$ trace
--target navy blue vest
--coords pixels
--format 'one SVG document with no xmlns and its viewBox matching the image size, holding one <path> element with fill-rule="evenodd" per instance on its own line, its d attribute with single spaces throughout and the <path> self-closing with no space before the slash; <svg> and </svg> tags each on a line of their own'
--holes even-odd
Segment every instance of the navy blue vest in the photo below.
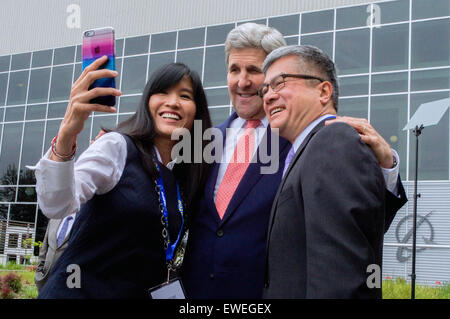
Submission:
<svg viewBox="0 0 450 319">
<path fill-rule="evenodd" d="M 39 298 L 148 298 L 148 289 L 165 281 L 167 274 L 163 245 L 161 217 L 158 198 L 154 182 L 144 170 L 138 151 L 129 137 L 125 136 L 127 143 L 127 159 L 123 173 L 117 185 L 109 192 L 103 195 L 96 195 L 81 207 L 70 236 L 68 247 L 55 264 L 48 281 L 39 295 Z M 169 216 L 169 233 L 172 239 L 177 237 L 181 222 L 176 204 L 177 200 L 175 179 L 171 171 L 161 164 L 161 169 L 166 193 Z M 69 264 L 76 264 L 80 266 L 81 274 L 81 288 L 68 288 L 66 282 L 71 273 L 66 270 Z"/>
</svg>

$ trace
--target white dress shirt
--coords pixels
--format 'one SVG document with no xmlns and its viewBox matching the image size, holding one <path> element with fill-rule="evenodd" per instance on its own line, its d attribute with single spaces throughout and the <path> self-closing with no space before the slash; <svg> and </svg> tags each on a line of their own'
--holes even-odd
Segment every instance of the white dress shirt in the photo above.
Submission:
<svg viewBox="0 0 450 319">
<path fill-rule="evenodd" d="M 42 211 L 48 218 L 55 219 L 61 219 L 75 212 L 79 211 L 81 205 L 85 203 L 89 200 L 96 194 L 105 194 L 114 188 L 120 180 L 126 163 L 127 155 L 127 144 L 125 138 L 119 133 L 112 132 L 104 135 L 89 146 L 87 150 L 81 154 L 77 161 L 58 162 L 50 160 L 51 148 L 35 166 L 27 168 L 35 170 L 36 180 L 36 191 L 39 205 Z M 175 162 L 174 160 L 165 165 L 171 170 Z M 155 146 L 157 157 L 161 161 L 160 155 Z"/>
</svg>

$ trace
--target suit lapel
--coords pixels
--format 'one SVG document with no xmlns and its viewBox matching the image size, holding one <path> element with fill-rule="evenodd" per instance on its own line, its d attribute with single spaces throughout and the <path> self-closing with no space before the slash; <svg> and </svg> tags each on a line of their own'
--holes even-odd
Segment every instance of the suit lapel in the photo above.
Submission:
<svg viewBox="0 0 450 319">
<path fill-rule="evenodd" d="M 61 223 L 64 220 L 62 219 L 57 219 L 59 220 L 54 219 L 50 219 L 49 222 L 49 227 L 48 242 L 49 246 L 50 246 L 55 249 L 57 248 L 57 233 Z"/>
</svg>

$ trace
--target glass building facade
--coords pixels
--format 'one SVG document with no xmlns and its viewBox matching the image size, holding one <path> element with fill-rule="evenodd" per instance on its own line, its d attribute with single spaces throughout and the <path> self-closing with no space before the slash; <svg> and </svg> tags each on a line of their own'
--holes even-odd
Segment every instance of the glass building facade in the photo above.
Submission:
<svg viewBox="0 0 450 319">
<path fill-rule="evenodd" d="M 450 2 L 446 0 L 420 0 L 398 0 L 284 15 L 264 18 L 252 21 L 274 27 L 284 35 L 288 44 L 310 44 L 320 47 L 332 57 L 338 69 L 340 87 L 339 114 L 366 118 L 400 155 L 400 174 L 406 184 L 414 180 L 415 150 L 415 135 L 402 129 L 422 103 L 450 97 Z M 73 46 L 0 56 L 0 220 L 34 223 L 36 240 L 43 240 L 47 221 L 37 206 L 34 175 L 24 166 L 34 165 L 49 147 L 65 113 L 71 86 L 81 73 L 81 45 L 74 42 Z M 237 25 L 249 21 L 236 21 L 231 23 L 205 26 L 162 33 L 141 35 L 116 40 L 116 65 L 119 72 L 115 85 L 124 93 L 118 100 L 118 113 L 113 115 L 97 114 L 91 115 L 78 139 L 78 154 L 87 148 L 102 126 L 111 128 L 134 113 L 144 86 L 151 73 L 163 64 L 176 61 L 185 63 L 201 75 L 206 91 L 214 125 L 224 121 L 232 112 L 227 89 L 224 44 L 227 33 Z M 419 158 L 420 180 L 450 187 L 449 130 L 450 117 L 447 110 L 439 124 L 425 129 L 421 137 L 421 150 Z M 387 234 L 386 241 L 396 236 Z M 446 222 L 450 227 L 450 217 Z"/>
</svg>

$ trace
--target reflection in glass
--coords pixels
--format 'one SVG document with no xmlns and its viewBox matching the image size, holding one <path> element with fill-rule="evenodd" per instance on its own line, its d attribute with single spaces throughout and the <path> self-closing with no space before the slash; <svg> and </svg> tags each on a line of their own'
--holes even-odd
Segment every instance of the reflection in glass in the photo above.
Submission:
<svg viewBox="0 0 450 319">
<path fill-rule="evenodd" d="M 301 29 L 302 34 L 322 31 L 333 30 L 334 22 L 334 10 L 326 10 L 324 11 L 306 13 L 302 14 Z"/>
<path fill-rule="evenodd" d="M 69 46 L 71 47 L 67 47 L 59 48 L 55 49 L 54 52 L 53 65 L 71 63 L 75 62 L 74 61 L 75 55 L 75 51 L 76 47 L 74 46 Z"/>
<path fill-rule="evenodd" d="M 15 201 L 16 193 L 16 187 L 0 187 L 0 202 L 13 202 Z M 0 185 L 3 184 L 7 184 L 3 182 L 3 178 L 0 177 Z M 0 205 L 0 209 L 2 208 Z"/>
<path fill-rule="evenodd" d="M 138 106 L 141 99 L 141 95 L 138 95 L 134 96 L 128 96 L 120 97 L 120 106 L 119 111 L 120 113 L 135 112 Z"/>
<path fill-rule="evenodd" d="M 6 56 L 0 56 L 0 72 L 7 71 L 9 70 L 10 64 L 10 56 L 8 55 Z"/>
<path fill-rule="evenodd" d="M 33 204 L 29 205 L 21 204 L 12 204 L 10 208 L 10 220 L 17 221 L 32 223 L 36 222 L 35 221 L 36 209 L 37 205 Z M 32 225 L 30 231 L 31 233 L 33 230 Z M 27 227 L 27 225 L 23 225 L 23 227 Z"/>
<path fill-rule="evenodd" d="M 411 91 L 433 90 L 444 89 L 450 89 L 450 69 L 446 69 L 429 70 L 421 71 L 415 71 L 411 72 Z"/>
<path fill-rule="evenodd" d="M 21 162 L 20 169 L 22 174 L 19 180 L 19 184 L 26 185 L 35 184 L 34 173 L 28 170 L 25 166 L 28 165 L 34 165 L 38 162 L 41 157 L 42 153 L 42 148 L 44 129 L 44 121 L 39 121 L 37 122 L 31 122 L 25 123 L 22 151 Z M 27 174 L 28 171 L 31 174 Z"/>
<path fill-rule="evenodd" d="M 269 26 L 275 28 L 285 36 L 291 35 L 295 35 L 299 34 L 299 14 L 295 14 L 295 15 L 284 16 L 280 17 L 269 18 L 268 23 Z"/>
<path fill-rule="evenodd" d="M 388 142 L 391 147 L 396 150 L 400 158 L 400 173 L 401 177 L 406 178 L 406 166 L 407 138 L 407 133 L 403 129 L 407 121 L 408 97 L 406 94 L 404 95 L 380 96 L 371 98 L 371 112 L 370 121 L 372 125 L 384 139 Z"/>
<path fill-rule="evenodd" d="M 27 88 L 28 84 L 28 77 L 29 71 L 20 71 L 18 72 L 14 72 L 10 73 L 10 76 L 8 92 L 7 105 L 25 104 Z"/>
<path fill-rule="evenodd" d="M 23 106 L 20 106 L 16 107 L 7 107 L 5 110 L 5 122 L 19 121 L 23 121 L 24 117 L 24 113 L 25 107 Z"/>
<path fill-rule="evenodd" d="M 24 53 L 12 55 L 11 66 L 11 70 L 27 69 L 31 67 L 30 66 L 31 52 L 27 52 L 29 53 Z"/>
<path fill-rule="evenodd" d="M 67 107 L 68 103 L 66 102 L 62 102 L 58 103 L 52 103 L 48 104 L 48 114 L 47 118 L 63 118 L 65 114 Z"/>
<path fill-rule="evenodd" d="M 412 23 L 411 49 L 412 55 L 411 59 L 413 68 L 421 68 L 439 66 L 446 66 L 450 64 L 450 19 L 440 19 L 442 20 L 425 21 Z"/>
<path fill-rule="evenodd" d="M 42 212 L 38 207 L 37 219 L 36 225 L 35 240 L 36 242 L 45 240 L 44 239 L 46 230 L 47 229 L 48 219 Z M 35 247 L 34 255 L 36 256 L 40 253 L 39 252 Z"/>
<path fill-rule="evenodd" d="M 188 50 L 178 51 L 177 56 L 177 62 L 180 62 L 185 64 L 190 68 L 198 73 L 200 77 L 202 76 L 203 54 L 203 49 L 195 49 L 193 50 Z"/>
<path fill-rule="evenodd" d="M 153 34 L 151 38 L 151 47 L 150 52 L 159 52 L 163 51 L 174 50 L 176 45 L 176 32 L 168 32 L 170 33 Z"/>
<path fill-rule="evenodd" d="M 337 9 L 336 16 L 336 29 L 353 28 L 353 27 L 370 26 L 370 15 L 371 9 L 370 5 L 357 6 L 342 8 Z M 366 23 L 369 22 L 369 24 Z"/>
<path fill-rule="evenodd" d="M 9 205 L 0 204 L 0 220 L 4 220 L 7 219 Z M 0 242 L 4 242 L 5 240 L 5 233 L 6 233 L 1 227 L 4 227 L 0 224 Z M 1 196 L 2 191 L 0 187 L 0 201 L 4 201 Z M 1 246 L 0 248 L 1 250 Z"/>
<path fill-rule="evenodd" d="M 136 56 L 138 57 L 125 58 L 123 62 L 122 87 L 122 93 L 125 94 L 141 93 L 145 85 L 146 78 L 147 62 L 147 56 Z"/>
<path fill-rule="evenodd" d="M 7 86 L 8 80 L 8 74 L 6 73 L 2 73 L 4 74 L 0 74 L 0 106 L 1 106 L 5 105 L 6 93 Z"/>
<path fill-rule="evenodd" d="M 230 115 L 230 107 L 225 107 L 221 108 L 210 108 L 209 110 L 211 118 L 212 124 L 214 126 L 218 125 L 224 122 Z"/>
<path fill-rule="evenodd" d="M 211 106 L 218 106 L 229 105 L 230 101 L 229 97 L 228 90 L 227 88 L 218 88 L 214 89 L 206 89 L 205 92 L 207 96 L 208 105 Z"/>
<path fill-rule="evenodd" d="M 36 67 L 49 66 L 51 65 L 52 61 L 53 50 L 51 48 L 50 50 L 34 51 L 32 57 L 32 67 Z"/>
<path fill-rule="evenodd" d="M 38 105 L 27 105 L 26 108 L 26 120 L 32 120 L 41 119 L 45 119 L 46 113 L 47 104 L 40 104 Z"/>
<path fill-rule="evenodd" d="M 48 98 L 48 91 L 50 79 L 50 68 L 45 68 L 41 69 L 36 69 L 31 71 L 30 80 L 30 86 L 28 94 L 28 99 L 27 103 L 33 103 L 46 102 Z"/>
<path fill-rule="evenodd" d="M 205 32 L 205 28 L 197 28 L 195 29 L 191 29 L 187 30 L 179 31 L 178 36 L 178 42 L 177 49 L 179 49 L 195 47 L 203 46 L 204 42 Z"/>
<path fill-rule="evenodd" d="M 17 201 L 20 202 L 37 202 L 37 196 L 35 188 L 30 186 L 28 187 L 19 187 L 18 190 L 18 196 Z"/>
<path fill-rule="evenodd" d="M 146 36 L 142 36 L 130 38 L 126 38 L 125 41 L 125 56 L 146 53 L 148 52 L 149 44 L 149 35 L 144 35 Z"/>
<path fill-rule="evenodd" d="M 364 118 L 368 118 L 368 97 L 361 97 L 359 98 L 340 98 L 338 105 L 338 115 L 343 116 L 348 116 Z"/>
<path fill-rule="evenodd" d="M 380 74 L 372 75 L 371 90 L 371 94 L 378 94 L 396 92 L 404 92 L 408 91 L 408 72 L 402 72 L 400 73 L 396 73 Z"/>
<path fill-rule="evenodd" d="M 315 46 L 319 48 L 329 55 L 330 58 L 334 57 L 333 56 L 333 34 L 334 33 L 331 32 L 327 33 L 302 36 L 301 39 L 301 44 L 304 45 L 311 45 Z"/>
<path fill-rule="evenodd" d="M 336 32 L 336 39 L 335 48 L 336 46 L 335 59 L 336 65 L 340 75 L 355 73 L 365 73 L 369 71 L 369 48 L 370 32 L 368 28 L 348 31 Z"/>
<path fill-rule="evenodd" d="M 93 120 L 92 133 L 92 138 L 93 140 L 98 133 L 99 133 L 102 128 L 109 129 L 114 129 L 116 126 L 117 115 L 109 115 L 107 116 L 94 116 Z"/>
<path fill-rule="evenodd" d="M 443 117 L 437 125 L 426 127 L 420 136 L 419 145 L 419 153 L 418 168 L 419 172 L 418 177 L 419 180 L 449 180 L 449 111 L 446 111 Z M 410 116 L 412 117 L 421 104 L 450 97 L 448 92 L 441 92 L 437 93 L 427 93 L 411 94 L 410 107 L 411 107 Z M 415 135 L 410 131 L 409 178 L 412 181 L 415 177 L 415 152 L 416 148 L 415 141 Z"/>
<path fill-rule="evenodd" d="M 67 65 L 65 66 L 54 67 L 52 73 L 51 85 L 50 94 L 50 101 L 68 100 L 70 93 L 72 81 L 73 69 L 74 65 Z"/>
<path fill-rule="evenodd" d="M 383 24 L 409 20 L 409 0 L 399 0 L 395 1 L 392 1 L 377 3 L 380 9 L 381 14 L 380 17 L 380 23 Z"/>
<path fill-rule="evenodd" d="M 450 16 L 450 2 L 447 0 L 434 0 L 431 2 L 428 0 L 412 0 L 412 19 L 421 19 L 437 17 L 444 16 Z"/>
<path fill-rule="evenodd" d="M 175 53 L 173 52 L 169 52 L 167 53 L 155 54 L 151 54 L 149 58 L 149 68 L 148 73 L 149 79 L 153 73 L 154 72 L 162 66 L 169 63 L 175 62 Z"/>
<path fill-rule="evenodd" d="M 396 70 L 408 68 L 409 26 L 406 22 L 406 24 L 402 24 L 382 27 L 373 29 L 373 42 L 372 71 L 374 72 Z"/>
<path fill-rule="evenodd" d="M 222 25 L 207 27 L 207 37 L 206 44 L 209 45 L 222 44 L 225 42 L 227 34 L 235 27 L 234 23 L 223 25 Z"/>
<path fill-rule="evenodd" d="M 289 37 L 286 37 L 285 40 L 287 45 L 297 45 L 299 40 L 299 37 L 297 36 L 293 36 Z"/>
<path fill-rule="evenodd" d="M 368 76 L 353 76 L 349 77 L 342 77 L 338 79 L 339 85 L 339 96 L 345 96 L 368 95 L 368 84 L 369 80 Z"/>
<path fill-rule="evenodd" d="M 225 55 L 223 46 L 214 47 L 206 48 L 205 61 L 204 78 L 203 83 L 205 87 L 212 86 L 219 86 L 226 85 L 226 74 Z"/>
<path fill-rule="evenodd" d="M 3 137 L 0 155 L 0 185 L 8 185 L 17 183 L 17 173 L 20 150 L 23 123 L 12 123 L 10 124 L 5 124 L 4 127 Z"/>
</svg>

